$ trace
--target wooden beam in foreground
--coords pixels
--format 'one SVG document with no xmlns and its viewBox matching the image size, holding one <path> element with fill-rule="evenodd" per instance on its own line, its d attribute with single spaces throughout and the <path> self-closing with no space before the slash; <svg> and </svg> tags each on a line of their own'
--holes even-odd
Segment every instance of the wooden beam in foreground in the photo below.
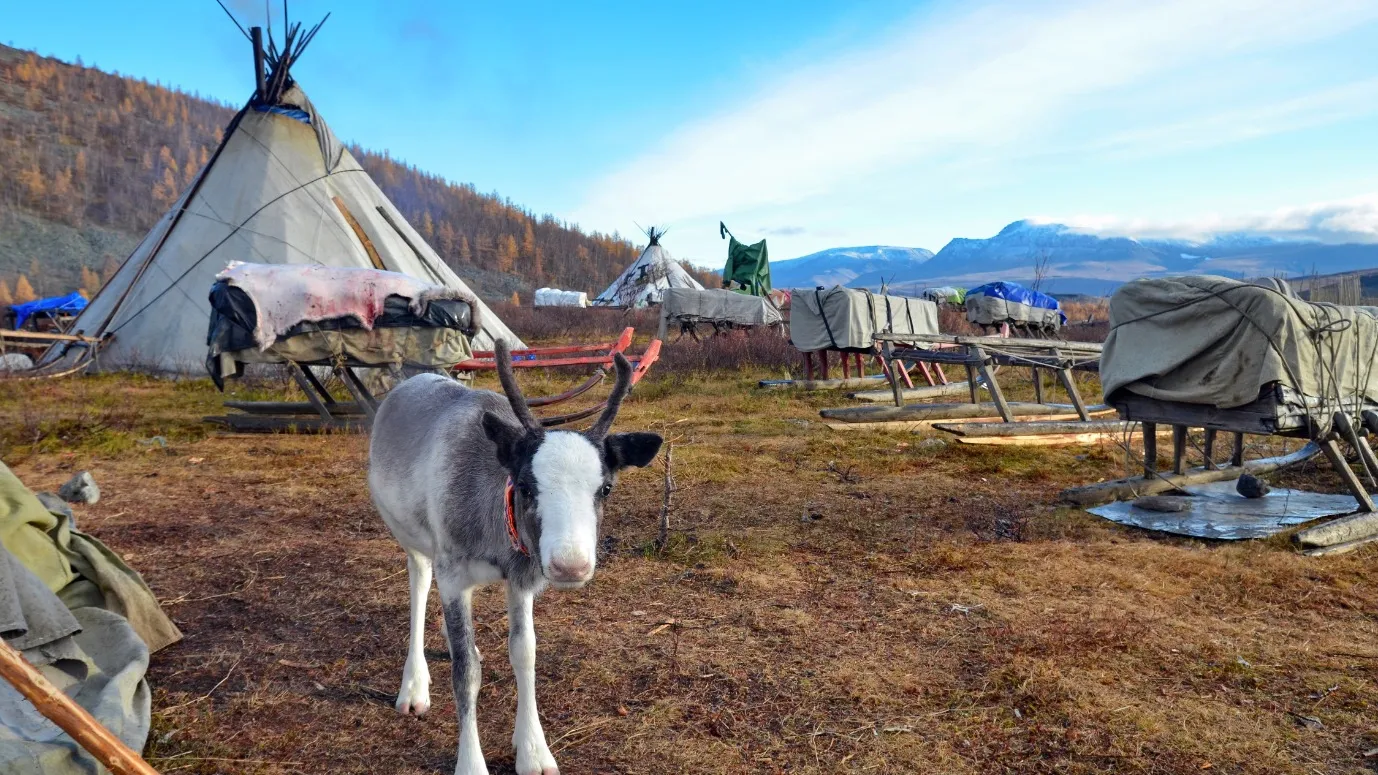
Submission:
<svg viewBox="0 0 1378 775">
<path fill-rule="evenodd" d="M 74 701 L 55 686 L 10 645 L 0 639 L 0 675 L 20 692 L 46 718 L 59 727 L 115 775 L 158 775 L 157 771 Z"/>
</svg>

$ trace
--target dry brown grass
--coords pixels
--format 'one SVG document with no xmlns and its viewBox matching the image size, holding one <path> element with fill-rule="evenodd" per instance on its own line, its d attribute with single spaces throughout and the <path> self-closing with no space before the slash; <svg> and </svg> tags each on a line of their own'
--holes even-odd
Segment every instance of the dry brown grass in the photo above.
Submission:
<svg viewBox="0 0 1378 775">
<path fill-rule="evenodd" d="M 1112 448 L 1031 449 L 941 445 L 930 435 L 831 432 L 817 422 L 817 409 L 839 398 L 756 391 L 749 371 L 713 377 L 653 373 L 625 406 L 619 427 L 659 430 L 675 441 L 676 533 L 664 554 L 651 550 L 662 485 L 657 469 L 632 471 L 611 499 L 604 528 L 608 553 L 588 590 L 548 594 L 537 602 L 539 698 L 551 747 L 568 773 L 994 773 L 1362 773 L 1374 770 L 1364 753 L 1378 745 L 1378 594 L 1370 573 L 1378 552 L 1309 560 L 1272 543 L 1216 544 L 1160 538 L 1050 505 L 1059 488 L 1122 474 L 1124 458 Z M 366 439 L 356 436 L 214 437 L 196 422 L 220 401 L 207 386 L 102 377 L 18 388 L 0 397 L 3 427 L 37 427 L 38 440 L 6 430 L 0 454 L 32 488 L 55 489 L 73 470 L 92 470 L 105 496 L 77 520 L 141 569 L 188 638 L 154 657 L 150 673 L 155 719 L 147 755 L 165 773 L 435 773 L 454 768 L 454 712 L 438 625 L 430 628 L 435 708 L 424 721 L 400 717 L 390 709 L 405 654 L 407 594 L 404 557 L 368 504 L 364 475 Z M 510 774 L 514 687 L 505 655 L 504 606 L 495 590 L 477 596 L 478 641 L 485 659 L 478 720 L 491 768 Z M 164 434 L 170 446 L 151 451 L 133 439 Z M 526 374 L 533 389 L 562 382 Z"/>
</svg>

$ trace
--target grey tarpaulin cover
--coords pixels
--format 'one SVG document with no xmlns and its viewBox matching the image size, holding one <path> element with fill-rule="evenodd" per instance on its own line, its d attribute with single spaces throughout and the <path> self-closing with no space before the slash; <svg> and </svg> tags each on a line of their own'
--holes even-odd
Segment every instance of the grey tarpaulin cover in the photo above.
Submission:
<svg viewBox="0 0 1378 775">
<path fill-rule="evenodd" d="M 881 332 L 938 334 L 937 305 L 932 302 L 915 298 L 874 294 L 868 291 L 835 286 L 830 289 L 796 289 L 792 291 L 790 330 L 790 340 L 796 348 L 806 352 L 827 349 L 867 349 L 872 348 L 874 335 Z"/>
<path fill-rule="evenodd" d="M 1006 321 L 1026 325 L 1055 328 L 1060 327 L 1062 313 L 1057 309 L 1047 309 L 993 296 L 969 294 L 964 298 L 968 321 L 984 325 L 995 325 Z"/>
<path fill-rule="evenodd" d="M 150 725 L 150 693 L 144 677 L 151 653 L 181 638 L 181 633 L 162 612 L 151 592 L 135 572 L 100 542 L 73 529 L 70 510 L 46 507 L 0 462 L 0 636 L 17 649 L 49 679 L 134 750 L 142 750 Z M 6 682 L 0 681 L 0 775 L 61 775 L 103 772 L 89 755 Z"/>
<path fill-rule="evenodd" d="M 1324 517 L 1349 513 L 1355 509 L 1354 497 L 1347 494 L 1323 494 L 1283 488 L 1275 488 L 1261 498 L 1246 498 L 1236 493 L 1237 479 L 1187 487 L 1191 497 L 1182 497 L 1191 507 L 1185 512 L 1159 512 L 1135 506 L 1133 502 L 1120 501 L 1089 509 L 1091 513 L 1118 523 L 1151 530 L 1217 540 L 1241 540 L 1265 538 L 1293 526 Z"/>
<path fill-rule="evenodd" d="M 669 288 L 664 291 L 662 297 L 662 317 L 668 321 L 729 323 L 740 326 L 756 326 L 773 325 L 782 322 L 781 313 L 769 297 L 749 295 L 722 289 Z"/>
<path fill-rule="evenodd" d="M 1275 382 L 1309 397 L 1346 404 L 1378 402 L 1378 319 L 1362 308 L 1307 302 L 1295 297 L 1281 280 L 1253 284 L 1212 275 L 1133 280 L 1116 291 L 1110 300 L 1110 329 L 1099 367 L 1106 398 L 1122 389 L 1154 399 L 1231 408 L 1254 402 L 1264 387 Z"/>
</svg>

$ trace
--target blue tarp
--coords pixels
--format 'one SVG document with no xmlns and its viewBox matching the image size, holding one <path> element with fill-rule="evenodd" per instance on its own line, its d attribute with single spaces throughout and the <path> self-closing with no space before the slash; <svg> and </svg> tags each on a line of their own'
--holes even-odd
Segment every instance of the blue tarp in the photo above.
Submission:
<svg viewBox="0 0 1378 775">
<path fill-rule="evenodd" d="M 29 318 L 42 313 L 48 313 L 52 315 L 74 313 L 81 311 L 87 306 L 87 300 L 78 293 L 75 292 L 64 296 L 41 299 L 11 306 L 16 315 L 15 328 L 20 328 Z"/>
<path fill-rule="evenodd" d="M 968 290 L 966 296 L 984 295 L 1027 305 L 1032 307 L 1045 309 L 1058 310 L 1061 318 L 1061 322 L 1065 324 L 1067 320 L 1065 313 L 1061 312 L 1059 303 L 1055 298 L 1047 294 L 1014 283 L 1002 281 L 995 281 Z"/>
</svg>

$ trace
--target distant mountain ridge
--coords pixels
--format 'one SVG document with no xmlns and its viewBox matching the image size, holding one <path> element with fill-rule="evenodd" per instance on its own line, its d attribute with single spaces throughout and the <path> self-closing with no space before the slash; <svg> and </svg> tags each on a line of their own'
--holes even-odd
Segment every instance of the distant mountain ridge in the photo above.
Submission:
<svg viewBox="0 0 1378 775">
<path fill-rule="evenodd" d="M 899 293 L 916 293 L 926 287 L 953 285 L 969 287 L 998 279 L 1029 284 L 1042 272 L 1041 288 L 1054 293 L 1104 295 L 1124 283 L 1137 278 L 1183 274 L 1209 274 L 1240 278 L 1272 276 L 1293 277 L 1329 274 L 1378 267 L 1378 244 L 1364 243 L 1334 244 L 1302 239 L 1285 239 L 1246 233 L 1222 233 L 1204 241 L 1136 238 L 1092 233 L 1062 224 L 1020 220 L 1009 224 L 992 237 L 983 239 L 955 238 L 929 259 L 872 264 L 870 259 L 850 254 L 858 248 L 828 250 L 778 265 L 797 264 L 808 269 L 809 277 L 832 279 L 850 286 L 878 289 L 883 281 Z M 803 282 L 802 287 L 829 283 Z M 790 287 L 785 282 L 775 281 L 776 287 Z"/>
<path fill-rule="evenodd" d="M 935 255 L 932 251 L 920 248 L 875 245 L 871 246 L 833 248 L 793 259 L 771 262 L 772 285 L 779 288 L 829 286 L 838 284 L 865 287 L 872 284 L 877 286 L 895 276 L 910 276 Z"/>
</svg>

